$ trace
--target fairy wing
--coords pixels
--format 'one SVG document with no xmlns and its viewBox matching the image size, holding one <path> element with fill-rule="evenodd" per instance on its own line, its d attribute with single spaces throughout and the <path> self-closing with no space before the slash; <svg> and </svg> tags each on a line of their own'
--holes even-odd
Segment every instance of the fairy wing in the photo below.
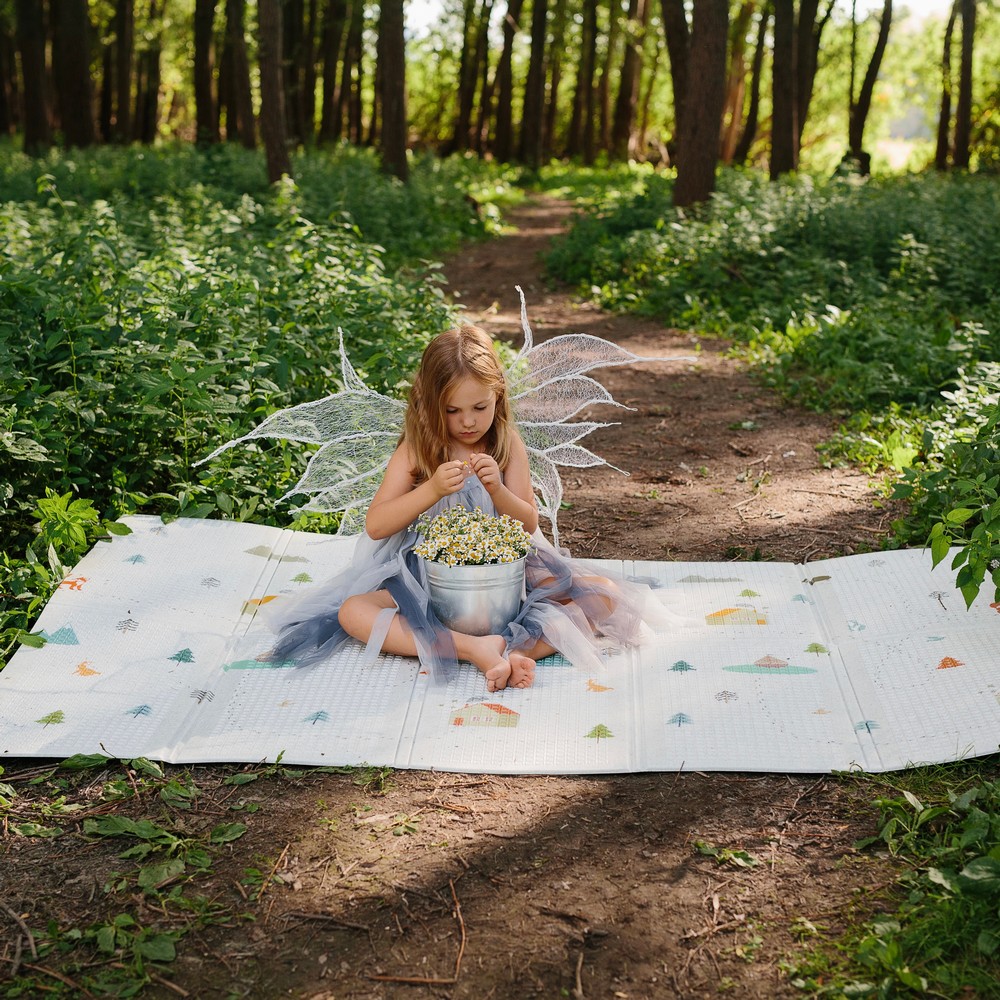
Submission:
<svg viewBox="0 0 1000 1000">
<path fill-rule="evenodd" d="M 308 501 L 295 509 L 326 512 L 343 511 L 337 534 L 352 534 L 362 531 L 368 506 L 379 485 L 402 432 L 405 409 L 404 401 L 386 396 L 367 387 L 348 360 L 341 330 L 339 345 L 343 390 L 326 397 L 277 411 L 248 433 L 223 445 L 197 464 L 209 461 L 231 447 L 262 438 L 279 438 L 321 445 L 311 458 L 300 480 L 280 500 L 302 494 L 308 495 Z"/>
</svg>

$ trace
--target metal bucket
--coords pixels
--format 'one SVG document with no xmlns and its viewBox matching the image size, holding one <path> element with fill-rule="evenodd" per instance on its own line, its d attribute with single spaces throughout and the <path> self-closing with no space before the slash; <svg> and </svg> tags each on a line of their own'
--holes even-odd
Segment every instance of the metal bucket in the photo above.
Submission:
<svg viewBox="0 0 1000 1000">
<path fill-rule="evenodd" d="M 487 565 L 449 566 L 434 561 L 424 560 L 431 604 L 438 617 L 445 626 L 455 631 L 476 636 L 499 634 L 518 615 L 524 593 L 525 558 L 513 562 Z"/>
</svg>

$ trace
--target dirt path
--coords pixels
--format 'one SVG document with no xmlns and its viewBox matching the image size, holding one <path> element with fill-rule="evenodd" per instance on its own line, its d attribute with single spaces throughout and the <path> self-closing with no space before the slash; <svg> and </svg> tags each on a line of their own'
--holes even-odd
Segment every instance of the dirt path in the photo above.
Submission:
<svg viewBox="0 0 1000 1000">
<path fill-rule="evenodd" d="M 236 807 L 250 830 L 196 883 L 199 893 L 225 907 L 225 925 L 192 930 L 178 945 L 178 959 L 162 970 L 173 986 L 153 985 L 146 997 L 301 997 L 330 1000 L 589 998 L 799 997 L 780 967 L 811 925 L 836 934 L 857 906 L 859 887 L 878 882 L 877 863 L 854 853 L 852 843 L 872 831 L 871 795 L 844 779 L 810 776 L 678 773 L 580 777 L 505 777 L 408 772 L 376 775 L 366 788 L 357 775 L 276 774 L 239 787 L 222 786 L 227 769 L 198 767 L 188 772 L 202 790 L 194 808 L 169 818 L 193 829 L 216 824 Z M 569 481 L 562 539 L 579 555 L 718 561 L 753 554 L 784 560 L 810 559 L 876 543 L 888 516 L 872 507 L 869 483 L 855 472 L 819 468 L 813 446 L 831 429 L 826 419 L 784 407 L 724 356 L 722 345 L 705 339 L 696 365 L 657 363 L 613 371 L 607 381 L 617 397 L 637 408 L 595 440 L 597 450 L 633 472 L 629 479 L 610 471 L 583 472 Z M 471 318 L 498 333 L 518 336 L 516 283 L 523 284 L 537 335 L 592 331 L 648 356 L 692 354 L 700 341 L 641 319 L 610 316 L 542 283 L 537 255 L 568 217 L 567 205 L 549 202 L 526 205 L 514 215 L 517 234 L 470 249 L 444 269 Z M 15 839 L 5 861 L 4 906 L 68 928 L 106 919 L 124 904 L 104 890 L 128 864 L 116 856 L 122 846 L 74 837 L 73 843 Z M 134 815 L 161 815 L 163 804 L 149 797 L 130 807 Z M 158 916 L 137 896 L 128 906 L 145 924 Z"/>
</svg>

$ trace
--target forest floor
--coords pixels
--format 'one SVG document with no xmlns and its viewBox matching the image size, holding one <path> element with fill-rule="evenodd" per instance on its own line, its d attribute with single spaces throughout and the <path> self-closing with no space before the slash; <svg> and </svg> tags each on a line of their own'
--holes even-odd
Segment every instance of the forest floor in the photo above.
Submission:
<svg viewBox="0 0 1000 1000">
<path fill-rule="evenodd" d="M 194 884 L 207 902 L 175 923 L 190 928 L 143 996 L 235 997 L 346 1000 L 434 997 L 475 1000 L 528 998 L 799 997 L 787 967 L 815 931 L 832 936 L 877 909 L 894 873 L 886 860 L 854 850 L 855 841 L 874 832 L 876 786 L 861 776 L 675 772 L 577 777 L 519 777 L 374 770 L 334 774 L 259 767 L 251 784 L 223 784 L 241 768 L 167 768 L 199 790 L 182 810 L 143 790 L 125 806 L 98 805 L 92 813 L 169 818 L 175 829 L 197 831 L 237 817 L 250 826 Z M 554 199 L 532 199 L 511 214 L 511 234 L 467 249 L 443 266 L 448 288 L 473 322 L 520 344 L 517 284 L 523 285 L 536 338 L 571 332 L 594 332 L 644 356 L 697 358 L 610 369 L 598 375 L 631 410 L 600 415 L 620 422 L 587 440 L 593 448 L 632 475 L 599 468 L 568 475 L 561 541 L 576 555 L 600 558 L 805 561 L 878 547 L 892 518 L 878 485 L 856 470 L 823 467 L 815 449 L 834 428 L 830 418 L 791 407 L 756 383 L 718 340 L 664 328 L 653 320 L 608 314 L 543 279 L 539 254 L 568 223 L 571 207 Z M 6 838 L 0 886 L 0 940 L 17 941 L 20 976 L 36 975 L 40 991 L 76 982 L 56 954 L 32 960 L 22 926 L 86 927 L 108 920 L 120 903 L 104 889 L 132 864 L 117 857 L 122 843 L 73 835 L 50 839 Z M 4 780 L 29 797 L 38 762 L 6 762 Z M 137 890 L 127 904 L 141 924 L 164 924 L 164 916 Z M 12 943 L 0 956 L 13 965 Z"/>
</svg>

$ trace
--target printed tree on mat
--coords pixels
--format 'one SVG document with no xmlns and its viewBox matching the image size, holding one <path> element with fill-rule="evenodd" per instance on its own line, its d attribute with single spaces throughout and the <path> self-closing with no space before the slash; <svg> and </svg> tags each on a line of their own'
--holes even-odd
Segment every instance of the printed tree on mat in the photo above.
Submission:
<svg viewBox="0 0 1000 1000">
<path fill-rule="evenodd" d="M 51 644 L 70 645 L 79 645 L 79 641 L 73 628 L 67 625 L 60 628 L 50 635 L 43 631 L 42 634 Z"/>
<path fill-rule="evenodd" d="M 293 582 L 300 583 L 308 583 L 312 582 L 312 578 L 307 572 L 302 572 L 293 577 Z"/>
<path fill-rule="evenodd" d="M 829 653 L 829 649 L 822 644 L 817 642 L 812 642 L 805 649 L 806 652 L 813 653 L 819 655 Z"/>
<path fill-rule="evenodd" d="M 193 651 L 189 648 L 185 648 L 178 651 L 167 659 L 173 661 L 180 663 L 189 663 L 194 662 L 194 656 Z"/>
<path fill-rule="evenodd" d="M 190 692 L 190 697 L 194 698 L 198 704 L 208 701 L 210 702 L 214 700 L 214 692 L 203 689 L 195 689 Z"/>
<path fill-rule="evenodd" d="M 938 664 L 937 669 L 949 669 L 965 665 L 964 662 L 952 657 L 943 657 Z"/>
<path fill-rule="evenodd" d="M 696 670 L 696 668 L 685 660 L 677 660 L 670 668 L 671 671 L 678 672 L 683 672 Z"/>
<path fill-rule="evenodd" d="M 302 720 L 309 722 L 314 725 L 318 722 L 329 722 L 329 713 L 323 710 L 319 710 L 306 717 Z"/>
<path fill-rule="evenodd" d="M 871 720 L 863 720 L 854 726 L 855 731 L 861 732 L 864 731 L 871 733 L 875 730 L 880 728 L 880 724 L 875 721 Z"/>
<path fill-rule="evenodd" d="M 667 725 L 676 725 L 678 728 L 683 725 L 692 723 L 693 721 L 689 716 L 684 713 L 676 713 L 667 720 Z"/>
<path fill-rule="evenodd" d="M 124 714 L 129 715 L 135 718 L 149 716 L 152 712 L 152 708 L 147 704 L 140 704 L 126 711 Z"/>
<path fill-rule="evenodd" d="M 586 734 L 586 738 L 592 738 L 596 740 L 612 738 L 613 734 L 608 727 L 603 724 L 597 724 L 590 732 Z"/>
<path fill-rule="evenodd" d="M 142 564 L 146 562 L 146 560 L 144 556 L 140 554 L 136 554 L 124 560 L 125 562 L 130 563 L 135 565 Z"/>
<path fill-rule="evenodd" d="M 738 596 L 743 597 L 753 597 L 760 596 L 758 592 L 750 588 L 746 588 L 740 592 Z"/>
<path fill-rule="evenodd" d="M 46 727 L 50 725 L 64 723 L 65 718 L 63 710 L 56 710 L 35 721 Z"/>
</svg>

